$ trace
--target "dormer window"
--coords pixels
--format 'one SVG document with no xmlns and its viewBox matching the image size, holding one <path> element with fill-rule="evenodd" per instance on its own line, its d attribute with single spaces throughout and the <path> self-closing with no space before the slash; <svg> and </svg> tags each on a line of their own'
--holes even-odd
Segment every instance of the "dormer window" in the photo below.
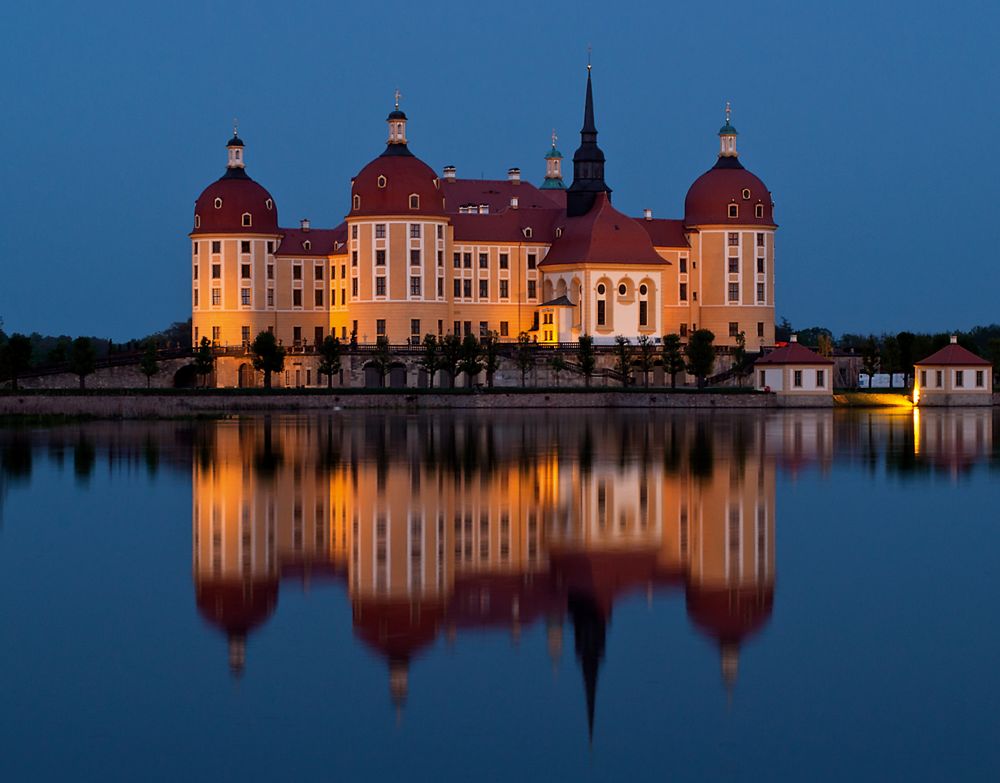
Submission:
<svg viewBox="0 0 1000 783">
<path fill-rule="evenodd" d="M 270 211 L 273 209 L 273 200 L 269 198 L 265 201 L 265 203 L 266 209 Z"/>
<path fill-rule="evenodd" d="M 196 229 L 201 227 L 201 222 L 200 215 L 196 214 L 194 224 Z"/>
<path fill-rule="evenodd" d="M 222 198 L 218 197 L 214 199 L 214 206 L 217 210 L 221 208 L 223 203 Z"/>
<path fill-rule="evenodd" d="M 420 200 L 419 195 L 415 194 L 411 194 L 409 197 L 409 208 L 414 210 L 420 208 Z"/>
<path fill-rule="evenodd" d="M 383 175 L 379 175 L 377 179 L 377 187 L 380 189 L 384 189 L 387 184 L 387 178 Z"/>
<path fill-rule="evenodd" d="M 558 226 L 555 230 L 555 234 L 556 238 L 558 238 L 562 236 L 562 228 Z"/>
<path fill-rule="evenodd" d="M 734 203 L 730 203 L 728 207 L 728 217 L 732 219 L 733 218 L 738 218 L 738 205 Z"/>
<path fill-rule="evenodd" d="M 527 238 L 531 238 L 532 236 L 532 228 L 530 227 L 525 227 L 523 230 L 523 235 Z"/>
<path fill-rule="evenodd" d="M 306 239 L 303 243 L 303 248 L 307 251 L 311 249 L 311 241 Z"/>
<path fill-rule="evenodd" d="M 742 198 L 745 200 L 749 200 L 751 197 L 751 193 L 750 189 L 744 188 L 742 191 Z"/>
<path fill-rule="evenodd" d="M 758 203 L 755 207 L 755 217 L 759 219 L 764 218 L 764 204 Z"/>
<path fill-rule="evenodd" d="M 353 197 L 353 210 L 359 210 L 361 206 L 361 200 L 360 195 L 355 194 Z"/>
<path fill-rule="evenodd" d="M 250 227 L 252 224 L 252 217 L 250 213 L 243 213 L 242 218 L 242 227 Z"/>
</svg>

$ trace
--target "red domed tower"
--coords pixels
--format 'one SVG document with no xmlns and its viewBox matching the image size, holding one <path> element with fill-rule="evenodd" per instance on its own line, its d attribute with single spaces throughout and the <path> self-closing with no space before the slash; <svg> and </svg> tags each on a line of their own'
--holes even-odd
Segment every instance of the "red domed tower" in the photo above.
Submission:
<svg viewBox="0 0 1000 783">
<path fill-rule="evenodd" d="M 700 300 L 697 308 L 692 308 L 692 318 L 700 328 L 707 328 L 715 334 L 717 344 L 734 345 L 740 332 L 745 336 L 747 350 L 755 351 L 774 343 L 774 237 L 776 228 L 771 194 L 760 179 L 742 165 L 736 145 L 737 131 L 731 123 L 731 109 L 727 102 L 725 123 L 719 131 L 720 149 L 716 164 L 692 184 L 686 196 L 684 222 L 694 254 L 700 259 Z"/>
<path fill-rule="evenodd" d="M 445 287 L 445 253 L 450 231 L 439 180 L 434 170 L 410 152 L 407 140 L 407 116 L 399 107 L 399 94 L 397 90 L 395 106 L 386 119 L 389 132 L 386 149 L 358 173 L 351 182 L 351 207 L 347 216 L 349 271 L 349 323 L 343 325 L 363 343 L 373 343 L 383 335 L 395 344 L 421 339 L 425 333 L 442 331 L 439 327 L 448 321 L 450 313 Z"/>
<path fill-rule="evenodd" d="M 266 268 L 274 262 L 274 253 L 280 238 L 276 204 L 266 189 L 249 177 L 245 168 L 245 146 L 234 127 L 233 137 L 227 142 L 227 168 L 223 176 L 204 189 L 195 204 L 193 231 L 189 234 L 192 243 L 192 336 L 195 344 L 205 337 L 218 346 L 237 346 L 249 342 L 258 332 L 267 327 L 264 305 Z"/>
</svg>

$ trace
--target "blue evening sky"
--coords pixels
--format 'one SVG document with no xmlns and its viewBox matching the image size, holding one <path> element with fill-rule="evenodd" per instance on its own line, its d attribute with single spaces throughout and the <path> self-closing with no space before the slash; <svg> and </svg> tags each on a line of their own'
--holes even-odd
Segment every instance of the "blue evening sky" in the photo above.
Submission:
<svg viewBox="0 0 1000 783">
<path fill-rule="evenodd" d="M 404 2 L 75 3 L 41 1 L 4 6 L 0 77 L 5 119 L 0 125 L 0 227 L 3 237 L 0 313 L 6 330 L 136 337 L 190 316 L 188 242 L 194 199 L 223 170 L 232 117 L 238 116 L 250 174 L 274 194 L 283 226 L 308 216 L 315 226 L 334 226 L 348 209 L 350 177 L 382 150 L 393 89 L 401 88 L 412 149 L 435 169 L 454 163 L 462 176 L 502 177 L 510 165 L 539 182 L 553 125 L 563 153 L 572 156 L 581 120 L 587 43 L 592 43 L 597 120 L 616 206 L 634 215 L 649 206 L 658 217 L 682 217 L 685 190 L 715 159 L 723 103 L 731 99 L 743 162 L 773 190 L 778 223 L 777 313 L 800 327 L 822 323 L 836 332 L 960 328 L 1000 320 L 995 304 L 1000 280 L 994 247 L 998 188 L 996 153 L 999 6 L 987 2 L 690 3 L 534 2 L 454 3 Z"/>
</svg>

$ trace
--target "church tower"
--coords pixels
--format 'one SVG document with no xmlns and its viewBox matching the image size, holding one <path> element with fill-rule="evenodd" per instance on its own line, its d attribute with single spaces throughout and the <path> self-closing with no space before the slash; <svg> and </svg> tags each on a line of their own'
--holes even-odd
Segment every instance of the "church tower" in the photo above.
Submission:
<svg viewBox="0 0 1000 783">
<path fill-rule="evenodd" d="M 593 205 L 598 194 L 612 192 L 605 182 L 604 177 L 605 156 L 597 143 L 597 131 L 594 116 L 591 71 L 591 66 L 588 62 L 584 119 L 581 131 L 581 143 L 573 157 L 574 175 L 573 181 L 567 192 L 567 217 L 575 217 L 587 214 Z"/>
<path fill-rule="evenodd" d="M 565 190 L 565 185 L 562 178 L 562 160 L 563 156 L 556 146 L 557 136 L 553 128 L 551 148 L 545 156 L 546 166 L 546 171 L 544 180 L 540 189 L 552 189 Z"/>
</svg>

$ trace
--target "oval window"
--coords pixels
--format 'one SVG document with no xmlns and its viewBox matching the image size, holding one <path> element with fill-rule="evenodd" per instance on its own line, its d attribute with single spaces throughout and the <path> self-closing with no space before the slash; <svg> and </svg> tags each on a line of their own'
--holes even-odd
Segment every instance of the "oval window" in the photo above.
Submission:
<svg viewBox="0 0 1000 783">
<path fill-rule="evenodd" d="M 751 193 L 750 189 L 749 189 L 744 188 L 742 192 L 742 196 L 744 200 L 749 200 L 751 197 Z"/>
<path fill-rule="evenodd" d="M 217 197 L 214 201 L 214 205 L 216 209 L 218 209 L 222 207 L 223 202 L 221 198 Z"/>
<path fill-rule="evenodd" d="M 644 283 L 643 285 L 641 285 L 639 289 L 640 295 L 645 296 L 647 295 L 647 287 Z"/>
<path fill-rule="evenodd" d="M 606 290 L 605 285 L 600 283 L 597 287 L 597 292 L 598 294 L 603 296 L 605 294 Z"/>
<path fill-rule="evenodd" d="M 387 181 L 385 176 L 379 175 L 377 179 L 377 184 L 378 188 L 382 189 L 386 187 Z"/>
<path fill-rule="evenodd" d="M 623 284 L 620 284 L 618 288 L 618 292 L 620 296 L 625 296 L 627 292 L 627 288 L 626 284 L 622 283 Z"/>
<path fill-rule="evenodd" d="M 267 199 L 265 203 L 266 207 L 269 211 L 273 209 L 273 202 L 271 198 Z"/>
</svg>

